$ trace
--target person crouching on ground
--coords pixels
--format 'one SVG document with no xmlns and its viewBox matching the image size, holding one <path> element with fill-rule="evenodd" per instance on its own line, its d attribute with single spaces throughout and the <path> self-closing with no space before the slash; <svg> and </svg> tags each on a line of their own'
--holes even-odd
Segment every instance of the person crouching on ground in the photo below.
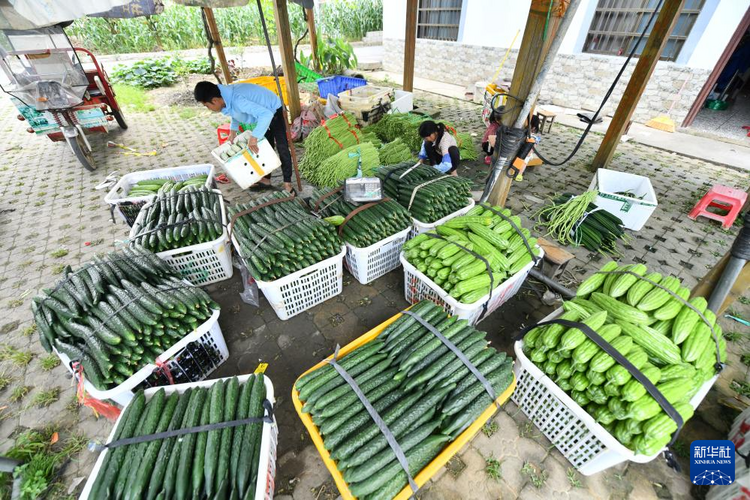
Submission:
<svg viewBox="0 0 750 500">
<path fill-rule="evenodd" d="M 446 129 L 444 123 L 438 123 L 428 120 L 421 123 L 418 130 L 419 134 L 423 139 L 423 143 L 419 155 L 419 163 L 430 165 L 442 172 L 453 176 L 457 176 L 457 169 L 460 163 L 460 155 L 456 140 Z"/>
<path fill-rule="evenodd" d="M 273 92 L 263 87 L 247 83 L 240 83 L 229 85 L 219 85 L 206 81 L 196 83 L 194 91 L 195 99 L 213 112 L 219 112 L 231 118 L 229 141 L 234 141 L 241 124 L 256 124 L 248 141 L 248 147 L 253 153 L 258 154 L 258 141 L 265 137 L 271 146 L 276 148 L 280 158 L 283 176 L 284 190 L 292 192 L 292 162 L 283 114 L 281 99 Z M 271 189 L 271 178 L 270 174 L 261 179 L 251 190 Z"/>
</svg>

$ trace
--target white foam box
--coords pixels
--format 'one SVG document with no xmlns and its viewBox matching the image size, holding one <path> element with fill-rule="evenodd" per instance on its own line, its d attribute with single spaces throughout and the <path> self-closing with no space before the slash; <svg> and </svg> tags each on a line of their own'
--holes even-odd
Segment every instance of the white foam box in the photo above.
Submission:
<svg viewBox="0 0 750 500">
<path fill-rule="evenodd" d="M 600 192 L 594 202 L 597 206 L 621 219 L 625 228 L 638 231 L 643 227 L 658 205 L 655 192 L 649 178 L 643 176 L 599 168 L 596 173 L 588 190 L 596 190 Z M 631 196 L 616 193 L 628 193 L 633 195 Z"/>
<path fill-rule="evenodd" d="M 246 189 L 255 184 L 262 178 L 278 168 L 281 164 L 280 159 L 268 141 L 263 138 L 258 141 L 259 151 L 257 155 L 246 148 L 224 161 L 220 155 L 232 146 L 228 141 L 212 151 L 212 155 L 222 166 L 230 178 L 242 189 Z M 236 138 L 247 140 L 251 135 L 251 131 L 245 131 Z"/>
</svg>

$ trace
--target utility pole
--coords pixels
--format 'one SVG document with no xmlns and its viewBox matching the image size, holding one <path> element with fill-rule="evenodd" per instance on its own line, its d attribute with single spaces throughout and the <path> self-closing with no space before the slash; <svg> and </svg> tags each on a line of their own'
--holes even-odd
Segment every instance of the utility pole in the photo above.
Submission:
<svg viewBox="0 0 750 500">
<path fill-rule="evenodd" d="M 293 47 L 286 0 L 274 0 L 273 4 L 277 30 L 278 42 L 281 54 L 285 80 L 287 90 L 289 113 L 292 121 L 301 114 L 301 109 L 296 71 L 294 63 Z M 283 103 L 283 94 L 279 96 Z"/>
<path fill-rule="evenodd" d="M 660 58 L 663 49 L 678 19 L 685 0 L 665 0 L 631 77 L 625 90 L 599 149 L 589 169 L 594 172 L 599 168 L 606 168 L 611 161 L 622 136 L 625 132 L 635 109 Z"/>
<path fill-rule="evenodd" d="M 407 0 L 406 5 L 406 20 L 404 50 L 403 90 L 409 92 L 413 91 L 415 56 L 416 32 L 418 9 L 418 0 Z"/>
<path fill-rule="evenodd" d="M 532 0 L 519 52 L 515 66 L 510 90 L 510 94 L 519 99 L 509 98 L 507 107 L 511 110 L 503 115 L 503 126 L 513 126 L 519 118 L 523 105 L 529 94 L 550 49 L 552 42 L 556 35 L 562 18 L 566 13 L 567 2 L 563 0 Z M 487 200 L 492 205 L 504 206 L 513 180 L 503 171 L 495 184 Z M 493 164 L 497 159 L 500 144 L 496 144 Z M 573 15 L 575 10 L 568 14 Z M 559 34 L 564 37 L 564 32 Z M 570 0 L 576 2 L 579 0 Z"/>
</svg>

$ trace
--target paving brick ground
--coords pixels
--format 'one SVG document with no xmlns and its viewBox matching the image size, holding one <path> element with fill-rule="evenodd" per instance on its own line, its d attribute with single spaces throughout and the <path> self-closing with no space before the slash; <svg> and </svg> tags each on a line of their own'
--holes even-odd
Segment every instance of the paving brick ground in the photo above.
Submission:
<svg viewBox="0 0 750 500">
<path fill-rule="evenodd" d="M 64 265 L 78 266 L 98 252 L 106 252 L 125 242 L 127 231 L 122 222 L 113 223 L 102 199 L 105 192 L 94 188 L 110 174 L 162 167 L 210 162 L 220 117 L 197 107 L 160 106 L 148 113 L 125 112 L 130 129 L 91 138 L 99 168 L 94 174 L 82 169 L 65 145 L 28 134 L 7 99 L 0 99 L 0 128 L 5 139 L 0 147 L 0 251 L 0 373 L 11 380 L 0 392 L 0 454 L 8 449 L 19 430 L 56 424 L 64 435 L 82 434 L 91 439 L 105 439 L 112 425 L 76 403 L 73 383 L 63 366 L 52 367 L 36 338 L 29 309 L 31 296 L 57 279 Z M 399 269 L 365 287 L 346 274 L 343 294 L 284 323 L 278 319 L 264 299 L 259 309 L 242 303 L 238 294 L 242 287 L 239 275 L 207 289 L 222 306 L 221 325 L 232 355 L 216 373 L 217 377 L 247 372 L 266 361 L 275 386 L 280 437 L 276 489 L 279 498 L 295 500 L 337 498 L 337 491 L 292 408 L 289 394 L 295 377 L 341 345 L 351 341 L 404 307 L 402 274 Z M 417 496 L 428 499 L 488 498 L 688 498 L 692 493 L 686 474 L 673 473 L 659 460 L 647 465 L 620 466 L 592 477 L 581 477 L 511 402 L 492 419 L 495 423 L 463 449 Z M 642 232 L 631 233 L 632 241 L 622 249 L 624 261 L 645 262 L 652 271 L 677 274 L 691 287 L 729 247 L 737 230 L 724 231 L 708 220 L 691 221 L 684 215 L 710 184 L 719 183 L 747 189 L 749 174 L 635 145 L 622 144 L 612 168 L 650 176 L 659 198 L 659 207 Z M 509 204 L 531 226 L 530 214 L 555 192 L 586 190 L 592 175 L 585 169 L 602 137 L 590 136 L 575 159 L 562 167 L 538 167 L 512 188 Z M 681 447 L 696 437 L 721 437 L 731 414 L 721 402 L 743 404 L 730 385 L 733 381 L 750 382 L 747 366 L 739 362 L 739 355 L 747 350 L 748 329 L 722 319 L 725 332 L 738 332 L 738 339 L 730 343 L 730 363 L 707 400 L 682 434 Z M 547 314 L 552 308 L 540 303 L 540 288 L 529 282 L 515 298 L 481 324 L 497 347 L 511 353 L 513 332 Z M 470 103 L 417 92 L 416 101 L 424 109 L 482 136 L 479 108 Z M 67 463 L 57 497 L 78 493 L 96 458 L 85 450 Z M 553 159 L 563 157 L 574 145 L 578 132 L 555 125 L 553 136 L 546 136 L 540 149 Z M 602 265 L 602 256 L 574 247 L 575 260 L 565 278 L 571 286 Z M 462 166 L 460 174 L 474 178 L 478 190 L 488 168 L 478 160 Z M 105 147 L 108 139 L 143 152 L 156 151 L 156 156 L 125 155 L 122 149 Z M 249 195 L 228 184 L 220 187 L 229 202 L 246 200 Z M 737 314 L 750 318 L 750 308 L 743 301 L 733 308 Z M 53 401 L 42 408 L 39 398 L 51 395 Z"/>
</svg>

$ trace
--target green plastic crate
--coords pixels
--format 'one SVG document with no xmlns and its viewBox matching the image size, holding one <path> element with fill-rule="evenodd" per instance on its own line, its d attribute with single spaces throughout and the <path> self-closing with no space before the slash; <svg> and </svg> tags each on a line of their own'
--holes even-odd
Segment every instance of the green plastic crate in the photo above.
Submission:
<svg viewBox="0 0 750 500">
<path fill-rule="evenodd" d="M 297 79 L 298 83 L 313 83 L 323 77 L 315 72 L 309 69 L 305 66 L 295 61 L 295 67 L 297 75 Z"/>
</svg>

